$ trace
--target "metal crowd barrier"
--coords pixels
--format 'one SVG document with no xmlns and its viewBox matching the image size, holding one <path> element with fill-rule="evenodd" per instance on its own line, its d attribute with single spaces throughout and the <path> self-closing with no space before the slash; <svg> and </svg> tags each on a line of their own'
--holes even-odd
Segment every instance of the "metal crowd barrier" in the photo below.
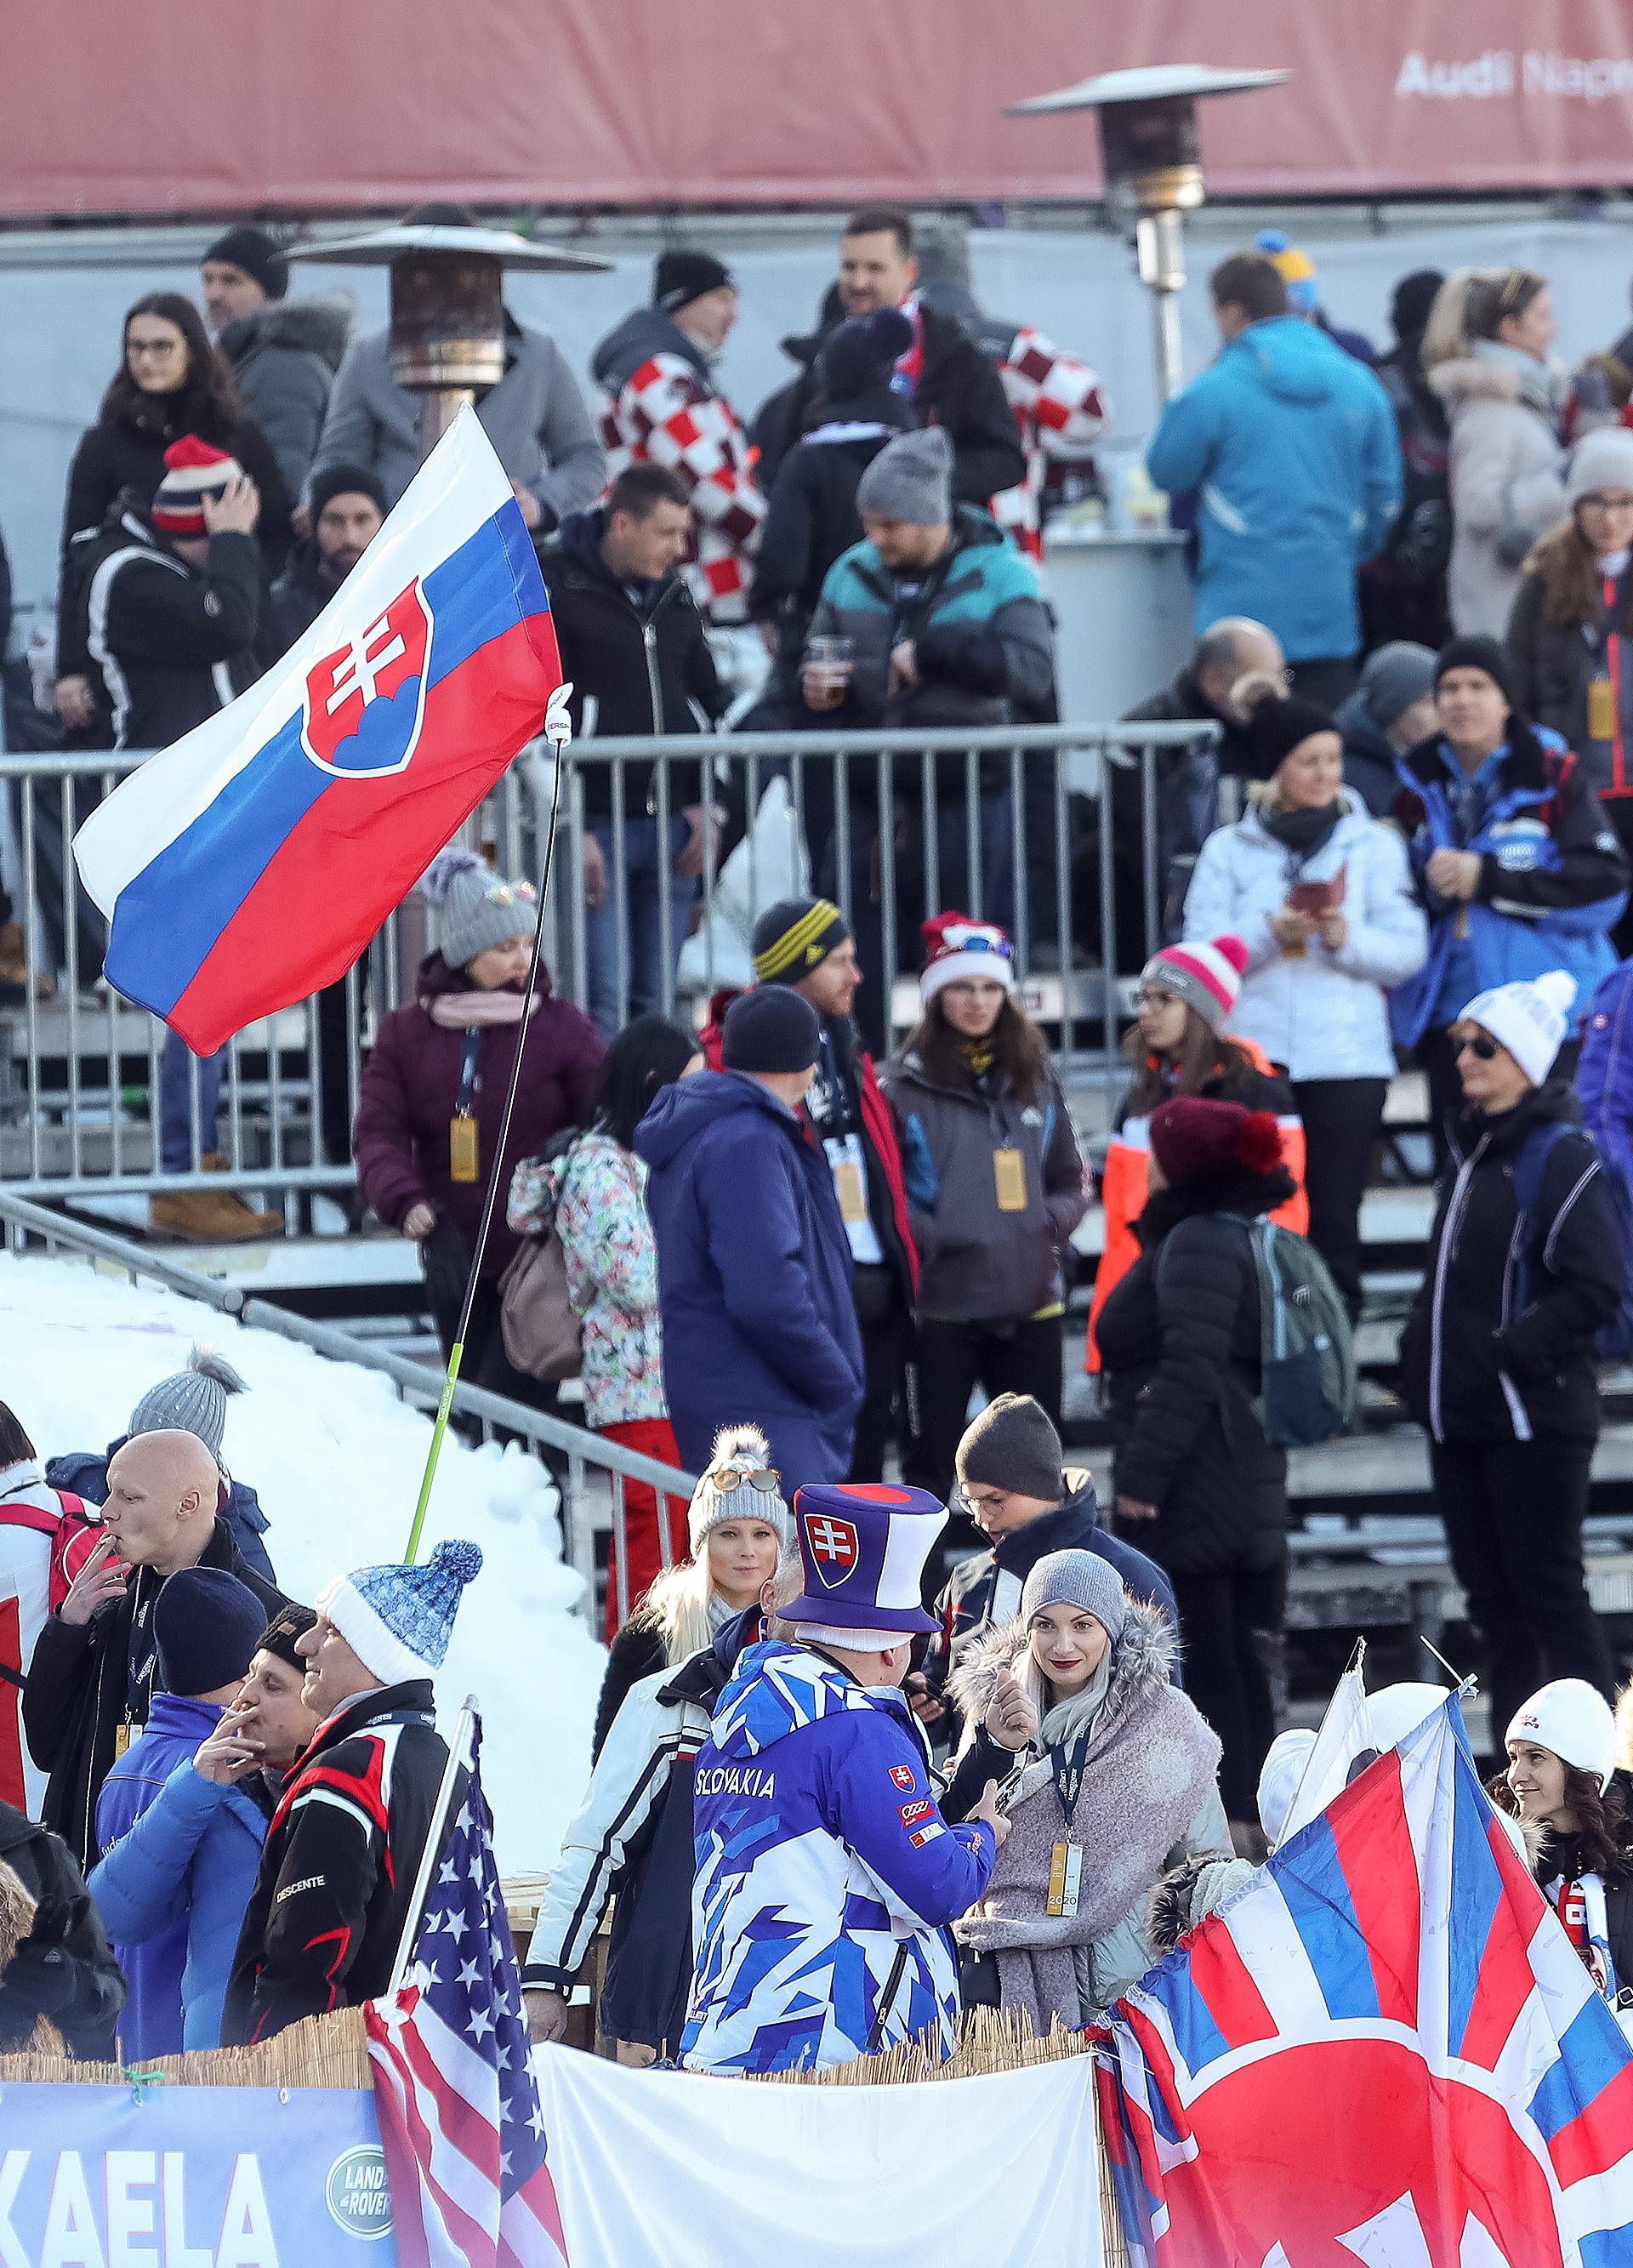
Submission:
<svg viewBox="0 0 1633 2268">
<path fill-rule="evenodd" d="M 563 1558 L 585 1578 L 579 1612 L 599 1636 L 595 1609 L 595 1538 L 599 1525 L 608 1525 L 616 1544 L 618 1620 L 627 1620 L 629 1609 L 626 1489 L 642 1484 L 658 1496 L 658 1540 L 663 1564 L 669 1565 L 670 1504 L 688 1505 L 697 1480 L 567 1421 L 462 1382 L 455 1389 L 452 1410 L 455 1422 L 489 1440 L 515 1438 L 552 1473 L 559 1492 Z M 443 1373 L 186 1268 L 116 1235 L 75 1221 L 0 1189 L 0 1217 L 6 1248 L 20 1255 L 33 1247 L 117 1269 L 131 1284 L 149 1280 L 210 1308 L 234 1323 L 276 1332 L 330 1359 L 360 1366 L 387 1376 L 401 1401 L 432 1415 L 439 1401 Z M 404 1505 L 405 1532 L 413 1506 Z M 110 1430 L 119 1413 L 108 1413 Z"/>
<path fill-rule="evenodd" d="M 563 778 L 551 961 L 557 989 L 613 1031 L 641 1009 L 698 1016 L 718 984 L 748 981 L 748 932 L 768 903 L 813 886 L 836 898 L 864 943 L 863 1026 L 876 1049 L 899 1039 L 913 1015 L 919 921 L 949 908 L 1002 922 L 1013 936 L 1025 1004 L 1048 1028 L 1068 1075 L 1114 1077 L 1128 981 L 1171 926 L 1173 878 L 1161 870 L 1168 799 L 1163 763 L 1183 755 L 1209 767 L 1214 725 L 1065 725 L 857 733 L 805 732 L 579 740 Z M 84 818 L 144 753 L 0 755 L 12 850 L 7 877 L 26 949 L 21 1000 L 0 1001 L 0 1178 L 43 1198 L 236 1189 L 304 1200 L 349 1193 L 356 1182 L 348 1144 L 364 1051 L 379 1016 L 409 995 L 419 956 L 437 935 L 434 916 L 412 895 L 339 985 L 236 1035 L 227 1049 L 216 1134 L 201 1109 L 201 1066 L 185 1059 L 186 1168 L 166 1173 L 159 1159 L 165 1027 L 99 983 L 104 923 L 74 878 L 69 845 Z M 538 875 L 554 784 L 548 761 L 531 751 L 513 766 L 472 826 L 503 873 Z M 704 831 L 700 880 L 686 894 L 656 887 L 684 833 L 684 813 L 700 797 L 725 824 Z M 607 900 L 600 912 L 586 905 L 585 860 L 592 831 L 606 850 Z M 656 917 L 656 983 L 648 998 L 632 945 Z"/>
</svg>

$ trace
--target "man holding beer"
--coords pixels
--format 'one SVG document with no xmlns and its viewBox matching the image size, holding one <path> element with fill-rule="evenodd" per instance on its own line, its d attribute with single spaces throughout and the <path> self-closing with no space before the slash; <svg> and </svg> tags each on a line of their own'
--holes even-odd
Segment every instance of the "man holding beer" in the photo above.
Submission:
<svg viewBox="0 0 1633 2268">
<path fill-rule="evenodd" d="M 829 569 L 807 640 L 802 683 L 806 705 L 830 725 L 850 729 L 1000 725 L 1054 714 L 1052 630 L 1034 568 L 981 508 L 952 502 L 953 446 L 938 426 L 903 434 L 887 445 L 864 472 L 856 497 L 865 535 Z M 851 763 L 849 899 L 864 970 L 881 974 L 863 990 L 858 1018 L 875 1053 L 887 1046 L 888 973 L 913 958 L 927 902 L 922 765 L 916 759 L 894 764 L 887 811 L 872 764 Z M 978 789 L 978 872 L 970 869 L 962 753 L 938 757 L 931 835 L 938 905 L 980 904 L 984 917 L 1008 923 L 1012 915 L 1012 820 L 1007 753 L 983 757 Z M 896 876 L 896 954 L 886 968 L 880 912 L 882 862 L 888 855 Z M 819 860 L 823 895 L 839 899 L 837 830 Z"/>
</svg>

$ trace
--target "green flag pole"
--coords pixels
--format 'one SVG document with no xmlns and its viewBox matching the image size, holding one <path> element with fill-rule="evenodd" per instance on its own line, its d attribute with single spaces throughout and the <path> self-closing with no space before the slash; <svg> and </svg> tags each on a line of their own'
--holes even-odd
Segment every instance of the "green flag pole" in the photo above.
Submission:
<svg viewBox="0 0 1633 2268">
<path fill-rule="evenodd" d="M 497 1204 L 500 1174 L 519 1089 L 523 1055 L 532 1020 L 526 1004 L 532 1002 L 542 960 L 546 911 L 552 870 L 564 759 L 572 734 L 567 706 L 573 688 L 570 681 L 558 687 L 549 698 L 543 728 L 555 759 L 555 773 L 538 896 L 537 914 L 517 1045 L 471 1265 L 432 1434 L 404 1557 L 408 1565 L 416 1561 L 460 1373 L 482 1261 Z"/>
</svg>

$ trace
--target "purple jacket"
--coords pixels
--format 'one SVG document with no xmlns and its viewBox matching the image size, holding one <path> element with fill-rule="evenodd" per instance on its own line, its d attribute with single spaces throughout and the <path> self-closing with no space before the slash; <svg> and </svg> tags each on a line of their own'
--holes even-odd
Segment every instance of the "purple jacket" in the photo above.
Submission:
<svg viewBox="0 0 1633 2268">
<path fill-rule="evenodd" d="M 479 1138 L 478 1180 L 457 1185 L 450 1176 L 450 1129 L 459 1094 L 466 1034 L 433 1022 L 428 1005 L 435 997 L 473 989 L 463 971 L 450 970 L 439 954 L 431 954 L 419 969 L 416 1002 L 387 1013 L 363 1071 L 354 1147 L 363 1194 L 384 1223 L 397 1228 L 415 1204 L 425 1200 L 447 1213 L 474 1247 L 516 1047 L 515 1025 L 489 1026 L 481 1029 L 474 1111 Z M 548 972 L 541 971 L 539 1004 L 531 1020 L 516 1111 L 503 1164 L 500 1193 L 482 1270 L 484 1280 L 497 1280 L 516 1251 L 519 1240 L 506 1229 L 504 1197 L 516 1165 L 565 1128 L 585 1125 L 606 1049 L 587 1016 L 550 995 Z"/>
</svg>

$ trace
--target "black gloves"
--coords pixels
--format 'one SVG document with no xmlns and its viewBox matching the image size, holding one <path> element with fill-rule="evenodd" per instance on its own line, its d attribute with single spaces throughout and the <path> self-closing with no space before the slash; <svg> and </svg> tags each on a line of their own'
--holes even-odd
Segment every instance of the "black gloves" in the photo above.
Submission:
<svg viewBox="0 0 1633 2268">
<path fill-rule="evenodd" d="M 451 1218 L 439 1211 L 433 1229 L 422 1243 L 421 1253 L 429 1301 L 434 1313 L 459 1314 L 468 1278 L 472 1256 L 460 1229 Z"/>
</svg>

